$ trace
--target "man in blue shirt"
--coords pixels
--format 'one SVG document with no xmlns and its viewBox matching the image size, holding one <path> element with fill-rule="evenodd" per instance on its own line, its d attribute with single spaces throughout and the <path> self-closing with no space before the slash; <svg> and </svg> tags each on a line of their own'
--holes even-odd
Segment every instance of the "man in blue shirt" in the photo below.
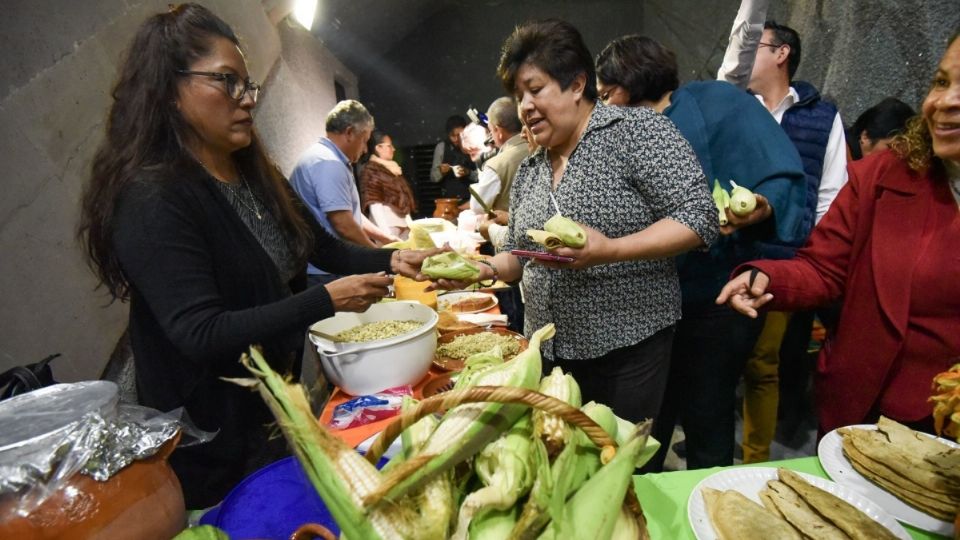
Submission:
<svg viewBox="0 0 960 540">
<path fill-rule="evenodd" d="M 360 198 L 354 177 L 352 167 L 366 151 L 369 138 L 374 127 L 374 119 L 362 104 L 354 100 L 345 100 L 337 104 L 326 117 L 326 135 L 306 150 L 299 160 L 290 178 L 292 186 L 312 212 L 316 218 L 330 233 L 339 238 L 362 246 L 378 247 L 378 243 L 389 243 L 397 239 L 380 230 L 362 214 Z M 340 277 L 325 272 L 309 264 L 308 269 L 308 280 L 311 285 L 328 283 Z"/>
</svg>

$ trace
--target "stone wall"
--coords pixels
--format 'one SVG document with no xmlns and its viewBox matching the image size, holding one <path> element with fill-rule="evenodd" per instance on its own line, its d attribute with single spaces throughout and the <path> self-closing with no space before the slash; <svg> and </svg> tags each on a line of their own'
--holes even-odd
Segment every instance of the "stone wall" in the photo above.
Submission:
<svg viewBox="0 0 960 540">
<path fill-rule="evenodd" d="M 65 356 L 54 364 L 55 376 L 64 381 L 97 378 L 126 324 L 127 308 L 99 291 L 74 238 L 80 196 L 94 150 L 101 140 L 111 85 L 116 76 L 119 60 L 138 25 L 151 14 L 167 9 L 167 0 L 107 0 L 34 2 L 18 0 L 4 4 L 4 16 L 0 22 L 0 74 L 0 160 L 4 165 L 0 203 L 0 299 L 0 372 L 15 364 L 31 363 L 54 351 Z M 291 170 L 299 153 L 323 132 L 323 117 L 335 103 L 333 81 L 338 80 L 352 97 L 357 95 L 357 80 L 307 32 L 286 22 L 271 24 L 259 0 L 208 0 L 203 3 L 231 24 L 240 37 L 253 78 L 266 83 L 255 117 L 258 130 L 285 173 Z"/>
</svg>

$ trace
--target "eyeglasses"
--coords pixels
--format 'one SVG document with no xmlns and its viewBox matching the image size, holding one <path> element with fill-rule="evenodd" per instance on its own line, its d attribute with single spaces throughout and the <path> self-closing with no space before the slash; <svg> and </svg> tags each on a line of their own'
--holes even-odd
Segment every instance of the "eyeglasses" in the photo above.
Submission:
<svg viewBox="0 0 960 540">
<path fill-rule="evenodd" d="M 777 49 L 787 44 L 783 44 L 785 43 L 778 44 L 759 42 L 758 45 L 760 47 L 770 47 L 776 49 Z"/>
<path fill-rule="evenodd" d="M 224 82 L 227 95 L 238 101 L 242 101 L 245 94 L 249 93 L 252 100 L 256 103 L 261 86 L 248 78 L 242 81 L 236 74 L 229 73 L 183 70 L 177 70 L 176 72 L 181 75 L 193 75 L 210 77 L 216 80 Z"/>
</svg>

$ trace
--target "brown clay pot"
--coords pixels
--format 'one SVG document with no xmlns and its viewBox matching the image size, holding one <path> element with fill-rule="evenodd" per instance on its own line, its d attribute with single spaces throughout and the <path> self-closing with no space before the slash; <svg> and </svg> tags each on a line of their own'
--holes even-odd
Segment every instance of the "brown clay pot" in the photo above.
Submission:
<svg viewBox="0 0 960 540">
<path fill-rule="evenodd" d="M 436 207 L 432 217 L 447 219 L 448 221 L 455 222 L 459 213 L 458 205 L 459 199 L 453 198 L 443 198 L 435 200 Z"/>
<path fill-rule="evenodd" d="M 298 528 L 291 536 L 289 540 L 313 540 L 317 539 L 326 540 L 336 540 L 336 538 L 329 529 L 321 525 L 313 523 L 307 523 Z"/>
<path fill-rule="evenodd" d="M 15 538 L 21 540 L 41 540 L 61 538 L 108 539 L 169 540 L 185 527 L 185 506 L 179 481 L 166 460 L 177 444 L 178 436 L 169 441 L 152 457 L 134 462 L 103 483 L 78 472 L 53 495 L 26 517 L 17 517 L 0 522 L 0 538 Z M 8 509 L 17 501 L 0 500 L 0 515 L 9 515 Z"/>
</svg>

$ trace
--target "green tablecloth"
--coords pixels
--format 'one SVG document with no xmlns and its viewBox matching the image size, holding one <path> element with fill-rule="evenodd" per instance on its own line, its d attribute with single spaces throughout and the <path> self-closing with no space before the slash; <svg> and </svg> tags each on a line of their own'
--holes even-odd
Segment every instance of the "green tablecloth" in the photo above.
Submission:
<svg viewBox="0 0 960 540">
<path fill-rule="evenodd" d="M 722 469 L 720 468 L 681 471 L 635 476 L 635 485 L 637 494 L 648 522 L 648 528 L 652 539 L 691 540 L 695 538 L 687 517 L 687 500 L 694 487 L 704 478 Z M 816 457 L 803 458 L 759 464 L 756 466 L 781 467 L 829 479 Z M 938 539 L 944 537 L 919 530 L 903 523 L 904 527 L 914 539 Z"/>
</svg>

